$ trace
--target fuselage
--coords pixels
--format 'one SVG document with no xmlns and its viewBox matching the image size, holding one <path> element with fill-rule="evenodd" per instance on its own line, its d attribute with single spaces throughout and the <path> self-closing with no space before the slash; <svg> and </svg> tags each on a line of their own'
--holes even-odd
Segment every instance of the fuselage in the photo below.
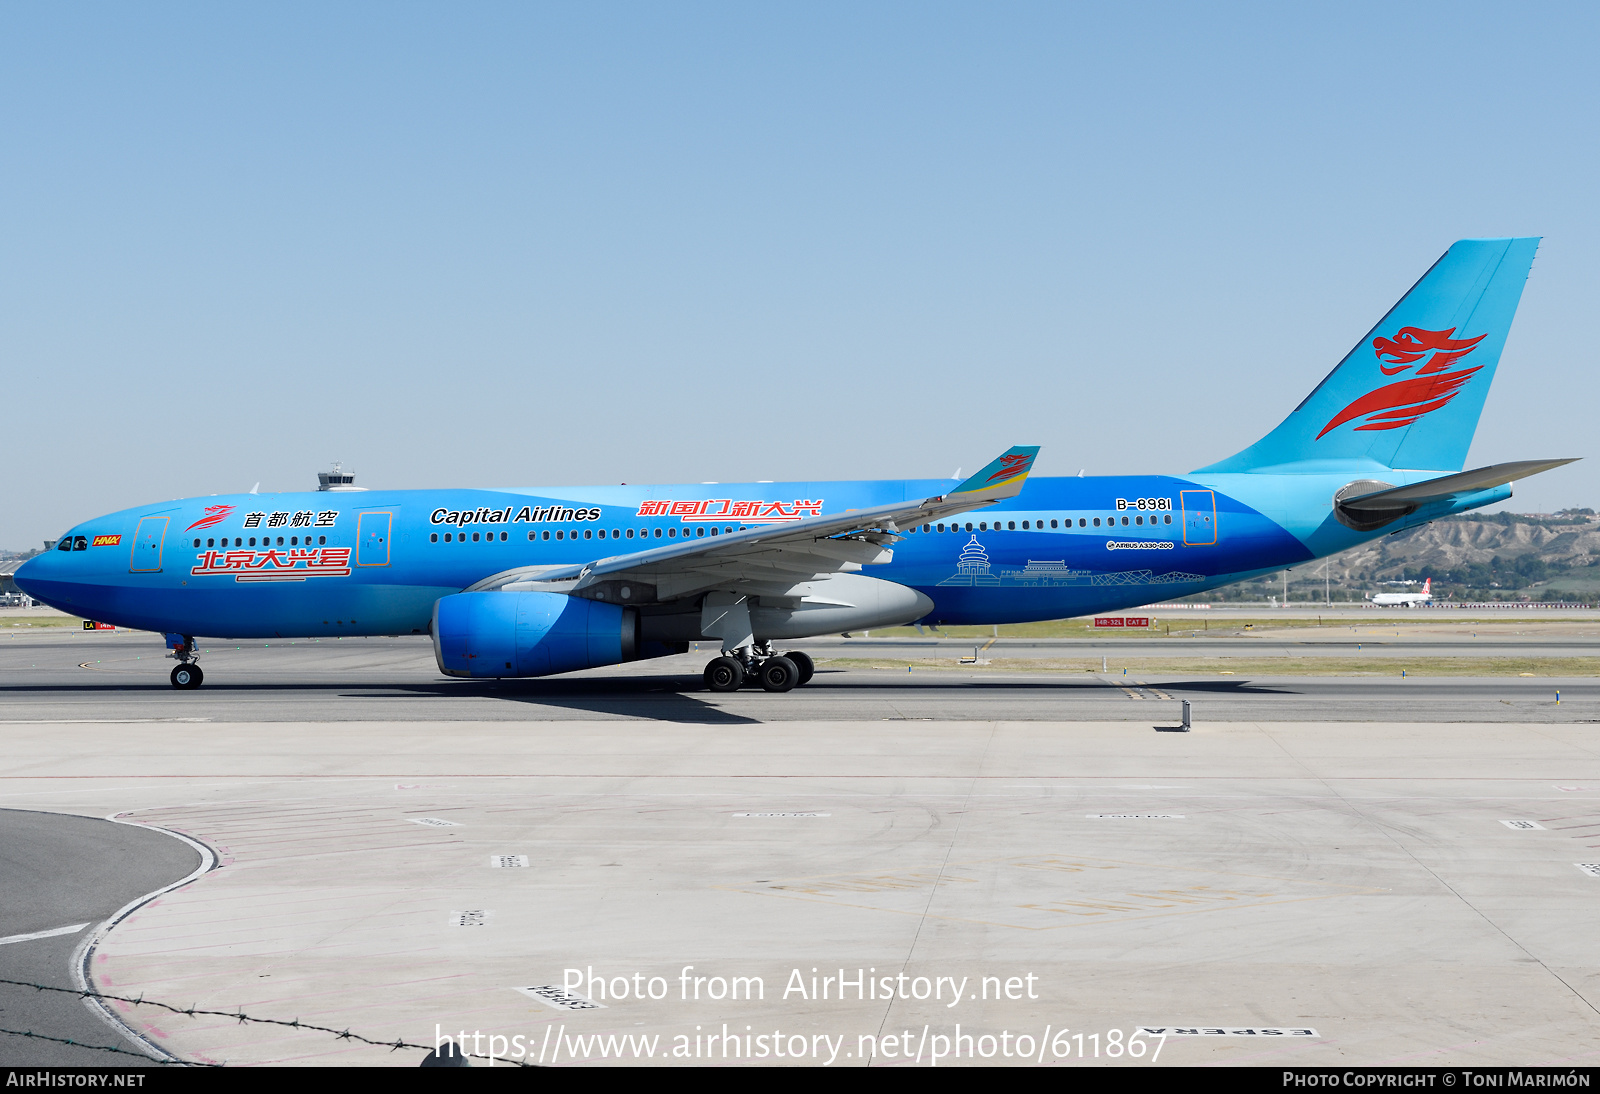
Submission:
<svg viewBox="0 0 1600 1094">
<path fill-rule="evenodd" d="M 865 481 L 507 489 L 378 490 L 213 496 L 137 507 L 82 523 L 63 538 L 68 550 L 53 550 L 28 561 L 15 576 L 23 591 L 63 611 L 124 627 L 215 638 L 426 634 L 435 601 L 499 573 L 520 567 L 582 563 L 694 538 L 940 494 L 952 485 L 946 480 Z M 1421 509 L 1379 531 L 1357 532 L 1334 519 L 1331 500 L 1350 472 L 1321 474 L 1034 478 L 1011 500 L 938 523 L 905 529 L 889 563 L 867 567 L 867 575 L 916 589 L 934 605 L 921 621 L 934 625 L 1024 622 L 1115 610 L 1191 594 L 1335 553 L 1386 533 L 1509 496 L 1506 486 Z M 1438 472 L 1420 471 L 1399 476 L 1419 480 Z"/>
</svg>

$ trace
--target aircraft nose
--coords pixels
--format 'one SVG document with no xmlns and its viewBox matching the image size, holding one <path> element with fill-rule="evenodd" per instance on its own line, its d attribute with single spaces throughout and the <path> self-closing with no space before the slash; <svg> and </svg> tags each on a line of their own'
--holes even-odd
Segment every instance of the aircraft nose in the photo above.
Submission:
<svg viewBox="0 0 1600 1094">
<path fill-rule="evenodd" d="M 38 595 L 36 580 L 44 576 L 50 554 L 55 552 L 46 553 L 27 560 L 13 573 L 13 581 L 22 592 L 37 599 Z"/>
<path fill-rule="evenodd" d="M 24 562 L 12 577 L 18 589 L 36 601 L 69 612 L 74 610 L 74 600 L 81 600 L 84 582 L 69 564 L 72 556 L 68 553 L 51 550 Z"/>
</svg>

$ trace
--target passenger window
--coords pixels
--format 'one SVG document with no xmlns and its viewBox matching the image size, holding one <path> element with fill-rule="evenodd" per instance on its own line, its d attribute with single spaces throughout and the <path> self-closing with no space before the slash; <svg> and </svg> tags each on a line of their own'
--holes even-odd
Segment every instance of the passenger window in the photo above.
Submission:
<svg viewBox="0 0 1600 1094">
<path fill-rule="evenodd" d="M 1094 527 L 1101 527 L 1101 518 L 1097 517 L 1093 519 L 1093 523 Z"/>
<path fill-rule="evenodd" d="M 474 532 L 472 535 L 472 542 L 480 542 L 480 533 Z"/>
<path fill-rule="evenodd" d="M 966 532 L 973 532 L 973 524 L 970 522 L 966 522 L 965 527 Z"/>
<path fill-rule="evenodd" d="M 501 532 L 499 537 L 502 542 L 508 541 L 508 532 Z"/>
<path fill-rule="evenodd" d="M 210 548 L 215 546 L 215 542 L 214 539 L 207 539 L 206 546 Z"/>
<path fill-rule="evenodd" d="M 1121 517 L 1121 522 L 1123 526 L 1127 526 L 1129 523 L 1129 518 L 1125 516 Z"/>
<path fill-rule="evenodd" d="M 626 530 L 626 538 L 631 539 L 635 536 L 634 529 L 630 528 L 631 529 Z"/>
<path fill-rule="evenodd" d="M 584 538 L 587 540 L 593 538 L 593 531 L 590 529 L 585 529 L 584 534 Z"/>
<path fill-rule="evenodd" d="M 1144 519 L 1142 515 L 1135 517 L 1137 525 L 1144 525 Z"/>
<path fill-rule="evenodd" d="M 564 530 L 557 530 L 554 537 L 558 540 L 564 539 Z"/>
<path fill-rule="evenodd" d="M 1016 530 L 1016 521 L 1008 521 L 1008 530 Z"/>
<path fill-rule="evenodd" d="M 1022 523 L 1024 530 L 1028 530 L 1030 526 L 1029 521 L 1025 520 Z"/>
<path fill-rule="evenodd" d="M 542 540 L 547 541 L 551 538 L 551 534 L 549 530 L 543 530 L 541 536 Z"/>
<path fill-rule="evenodd" d="M 979 522 L 979 531 L 986 531 L 988 527 L 987 522 Z"/>
<path fill-rule="evenodd" d="M 704 526 L 698 526 L 695 531 L 696 537 L 703 537 L 705 534 L 705 530 Z"/>
<path fill-rule="evenodd" d="M 930 531 L 930 525 L 924 524 L 922 527 L 922 532 L 927 533 Z"/>
<path fill-rule="evenodd" d="M 654 538 L 662 538 L 663 533 L 661 528 L 656 527 L 653 532 Z"/>
<path fill-rule="evenodd" d="M 283 546 L 284 544 L 282 535 L 277 538 L 277 546 Z"/>
<path fill-rule="evenodd" d="M 668 534 L 669 538 L 676 538 L 678 529 L 676 527 L 668 528 Z"/>
<path fill-rule="evenodd" d="M 1166 514 L 1164 518 L 1164 523 L 1170 525 L 1172 522 L 1172 518 L 1170 514 Z"/>
</svg>

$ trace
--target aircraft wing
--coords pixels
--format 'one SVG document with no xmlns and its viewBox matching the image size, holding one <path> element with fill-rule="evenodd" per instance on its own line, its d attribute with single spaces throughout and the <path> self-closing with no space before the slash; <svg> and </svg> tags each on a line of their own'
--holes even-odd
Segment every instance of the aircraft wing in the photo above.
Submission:
<svg viewBox="0 0 1600 1094">
<path fill-rule="evenodd" d="M 1573 462 L 1575 458 L 1504 463 L 1441 477 L 1406 486 L 1387 489 L 1340 500 L 1339 505 L 1344 509 L 1387 511 L 1404 506 L 1439 500 L 1495 487 Z"/>
<path fill-rule="evenodd" d="M 806 518 L 786 525 L 752 527 L 736 532 L 596 560 L 580 565 L 527 567 L 495 574 L 466 591 L 543 589 L 621 603 L 650 603 L 677 599 L 715 588 L 736 588 L 751 594 L 782 595 L 796 584 L 824 574 L 859 570 L 863 566 L 890 562 L 901 527 L 938 520 L 1014 497 L 1021 491 L 1039 450 L 1037 446 L 1015 446 L 947 494 Z"/>
</svg>

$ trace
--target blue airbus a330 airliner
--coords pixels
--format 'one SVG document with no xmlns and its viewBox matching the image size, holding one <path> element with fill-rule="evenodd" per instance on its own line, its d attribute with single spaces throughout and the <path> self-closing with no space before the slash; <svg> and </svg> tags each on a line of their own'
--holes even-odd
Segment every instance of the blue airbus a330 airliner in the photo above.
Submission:
<svg viewBox="0 0 1600 1094">
<path fill-rule="evenodd" d="M 44 603 L 89 619 L 166 634 L 179 689 L 201 685 L 195 639 L 430 634 L 440 671 L 453 677 L 538 677 L 684 651 L 690 641 L 716 640 L 723 651 L 704 670 L 708 688 L 728 692 L 749 682 L 783 692 L 811 678 L 810 658 L 774 647 L 787 639 L 902 624 L 986 624 L 1044 620 L 1125 608 L 1195 593 L 1343 551 L 1373 538 L 1510 497 L 1513 480 L 1572 461 L 1556 458 L 1461 470 L 1539 241 L 1535 238 L 1462 240 L 1451 247 L 1276 429 L 1234 456 L 1183 476 L 1028 478 L 1036 447 L 1014 447 L 965 482 L 927 480 L 249 494 L 146 505 L 85 522 L 17 571 L 17 586 Z"/>
</svg>

